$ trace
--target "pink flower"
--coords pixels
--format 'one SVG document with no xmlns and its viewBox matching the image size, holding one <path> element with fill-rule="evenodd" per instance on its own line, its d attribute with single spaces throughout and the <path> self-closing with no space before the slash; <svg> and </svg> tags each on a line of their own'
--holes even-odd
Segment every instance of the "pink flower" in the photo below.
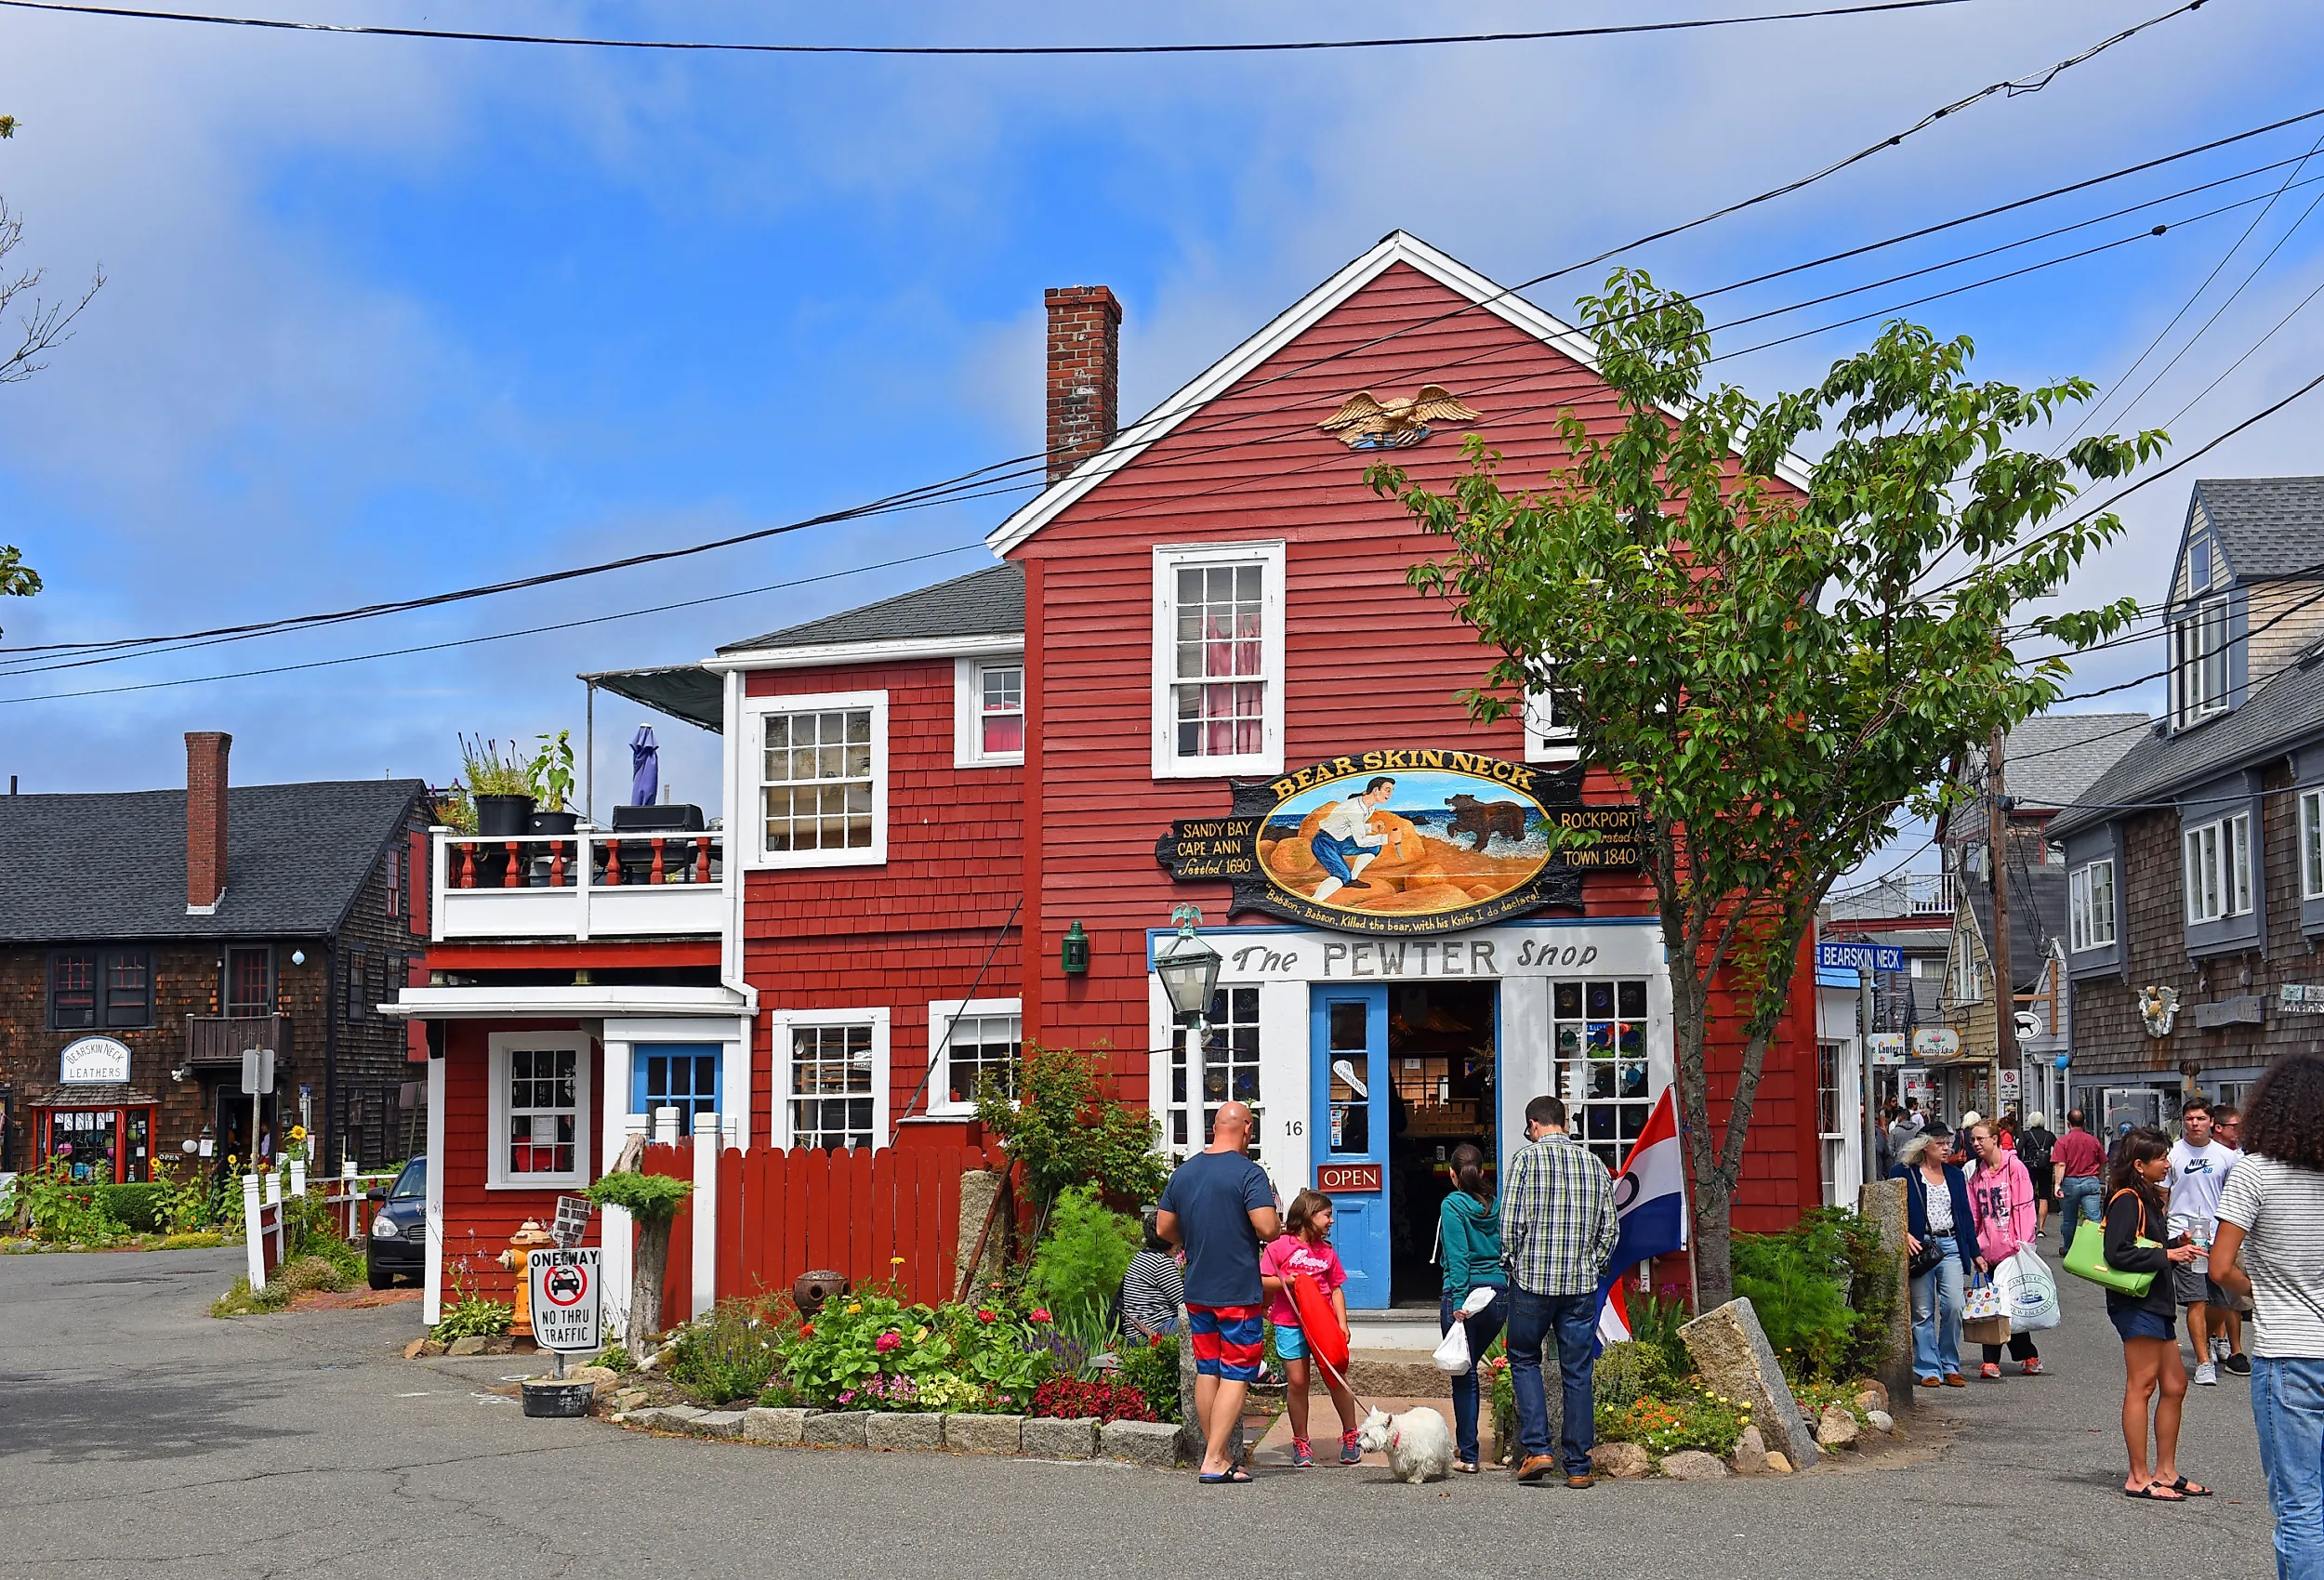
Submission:
<svg viewBox="0 0 2324 1580">
<path fill-rule="evenodd" d="M 1051 1314 L 1047 1309 L 1035 1309 L 1029 1314 L 1030 1320 L 1037 1323 L 1047 1323 L 1051 1322 Z"/>
<path fill-rule="evenodd" d="M 980 1323 L 989 1324 L 997 1321 L 997 1315 L 993 1310 L 986 1309 L 980 1309 L 976 1314 Z"/>
<path fill-rule="evenodd" d="M 881 1335 L 876 1341 L 875 1348 L 878 1352 L 885 1354 L 900 1347 L 902 1341 L 900 1334 L 893 1331 L 889 1331 Z"/>
</svg>

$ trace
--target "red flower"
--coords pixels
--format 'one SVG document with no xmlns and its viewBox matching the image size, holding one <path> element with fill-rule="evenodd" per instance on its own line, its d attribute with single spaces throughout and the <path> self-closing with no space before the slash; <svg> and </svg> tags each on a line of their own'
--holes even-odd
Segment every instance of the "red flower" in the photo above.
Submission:
<svg viewBox="0 0 2324 1580">
<path fill-rule="evenodd" d="M 997 1321 L 997 1315 L 993 1310 L 986 1309 L 980 1309 L 977 1312 L 977 1318 L 981 1323 L 989 1324 Z"/>
<path fill-rule="evenodd" d="M 900 1346 L 902 1342 L 900 1335 L 892 1330 L 881 1335 L 876 1341 L 875 1348 L 877 1351 L 883 1354 L 891 1351 Z"/>
<path fill-rule="evenodd" d="M 810 1322 L 800 1323 L 799 1335 L 803 1337 L 812 1337 L 814 1331 L 813 1324 Z"/>
<path fill-rule="evenodd" d="M 1045 1309 L 1035 1309 L 1029 1314 L 1030 1320 L 1037 1323 L 1049 1323 L 1052 1319 L 1050 1311 Z"/>
</svg>

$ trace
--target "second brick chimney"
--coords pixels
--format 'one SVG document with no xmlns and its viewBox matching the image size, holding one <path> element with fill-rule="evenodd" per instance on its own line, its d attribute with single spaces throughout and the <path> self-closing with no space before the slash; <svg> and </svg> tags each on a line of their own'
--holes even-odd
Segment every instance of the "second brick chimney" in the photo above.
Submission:
<svg viewBox="0 0 2324 1580">
<path fill-rule="evenodd" d="M 1046 432 L 1049 482 L 1054 482 L 1111 440 L 1118 429 L 1119 330 L 1123 310 L 1109 287 L 1099 285 L 1053 288 L 1045 291 L 1047 317 Z"/>
<path fill-rule="evenodd" d="M 184 736 L 187 752 L 186 819 L 187 826 L 187 908 L 190 915 L 212 915 L 222 898 L 227 881 L 229 757 L 231 735 L 215 731 L 188 731 Z"/>
</svg>

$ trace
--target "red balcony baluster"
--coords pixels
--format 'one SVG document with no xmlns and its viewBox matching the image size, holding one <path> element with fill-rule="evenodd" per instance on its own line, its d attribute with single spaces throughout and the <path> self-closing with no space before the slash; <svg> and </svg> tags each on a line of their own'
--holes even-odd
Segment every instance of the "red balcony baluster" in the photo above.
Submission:
<svg viewBox="0 0 2324 1580">
<path fill-rule="evenodd" d="M 565 861 L 561 839 L 552 841 L 550 846 L 549 884 L 550 888 L 562 888 L 565 883 Z"/>
<path fill-rule="evenodd" d="M 648 880 L 650 884 L 659 885 L 667 882 L 665 864 L 665 839 L 656 836 L 651 841 L 653 855 L 651 870 Z"/>
<path fill-rule="evenodd" d="M 694 882 L 706 885 L 710 880 L 710 840 L 706 836 L 694 841 L 697 854 L 694 876 Z"/>
<path fill-rule="evenodd" d="M 504 888 L 522 887 L 526 860 L 521 852 L 519 841 L 509 840 L 505 843 L 509 859 L 503 883 Z"/>
<path fill-rule="evenodd" d="M 458 886 L 464 889 L 476 888 L 475 849 L 473 841 L 463 841 L 460 848 L 463 853 Z"/>
<path fill-rule="evenodd" d="M 603 882 L 607 886 L 618 886 L 623 882 L 620 861 L 619 839 L 609 838 L 604 841 L 605 859 Z"/>
</svg>

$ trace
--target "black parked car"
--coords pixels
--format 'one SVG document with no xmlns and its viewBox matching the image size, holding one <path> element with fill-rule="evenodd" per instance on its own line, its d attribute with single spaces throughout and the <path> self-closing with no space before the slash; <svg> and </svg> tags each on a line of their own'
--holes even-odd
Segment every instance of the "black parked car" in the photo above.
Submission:
<svg viewBox="0 0 2324 1580">
<path fill-rule="evenodd" d="M 386 1191 L 375 1188 L 366 1193 L 369 1200 L 381 1205 L 371 1223 L 366 1246 L 366 1266 L 370 1288 L 376 1290 L 389 1288 L 398 1276 L 424 1278 L 425 1258 L 427 1158 L 412 1158 Z"/>
</svg>

